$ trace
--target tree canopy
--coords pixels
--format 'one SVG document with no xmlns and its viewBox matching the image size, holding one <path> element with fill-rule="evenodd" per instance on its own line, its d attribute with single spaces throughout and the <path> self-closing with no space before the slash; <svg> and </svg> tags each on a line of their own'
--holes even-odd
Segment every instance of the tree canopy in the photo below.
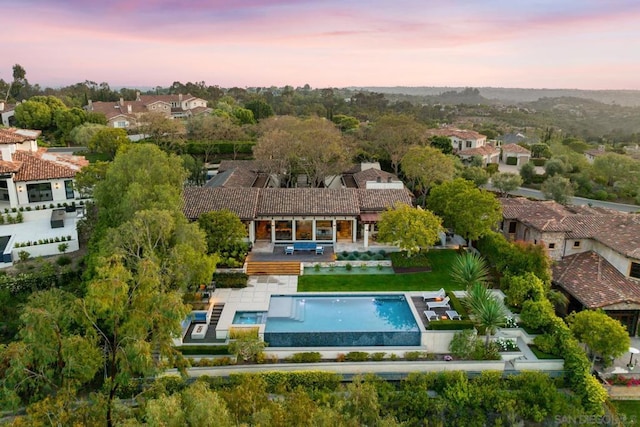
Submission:
<svg viewBox="0 0 640 427">
<path fill-rule="evenodd" d="M 442 229 L 442 220 L 430 211 L 423 209 L 419 207 L 415 208 L 408 205 L 400 203 L 382 213 L 378 225 L 378 241 L 389 243 L 396 245 L 403 250 L 407 251 L 408 255 L 427 249 L 439 240 L 439 233 Z"/>
<path fill-rule="evenodd" d="M 576 339 L 588 346 L 593 353 L 602 356 L 605 360 L 619 357 L 629 350 L 630 343 L 630 339 L 626 328 L 617 320 L 612 318 L 601 310 L 584 310 L 576 313 L 573 313 L 567 317 L 567 322 Z"/>
</svg>

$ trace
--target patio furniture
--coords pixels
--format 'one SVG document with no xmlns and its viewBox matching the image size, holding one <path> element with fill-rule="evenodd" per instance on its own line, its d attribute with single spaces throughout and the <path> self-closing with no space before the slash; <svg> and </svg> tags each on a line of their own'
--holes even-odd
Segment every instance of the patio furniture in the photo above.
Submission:
<svg viewBox="0 0 640 427">
<path fill-rule="evenodd" d="M 439 316 L 438 315 L 435 311 L 427 310 L 423 312 L 424 313 L 428 321 L 435 321 L 439 320 Z"/>
<path fill-rule="evenodd" d="M 316 254 L 323 254 L 324 252 L 324 247 L 320 245 L 317 245 L 315 250 L 316 252 Z"/>
<path fill-rule="evenodd" d="M 432 291 L 424 292 L 422 293 L 422 297 L 425 302 L 428 300 L 441 300 L 445 298 L 446 294 L 445 290 L 442 287 L 440 290 L 436 291 Z"/>
<path fill-rule="evenodd" d="M 293 255 L 294 251 L 294 246 L 286 246 L 285 249 L 285 255 Z"/>
<path fill-rule="evenodd" d="M 451 298 L 447 297 L 440 301 L 433 301 L 427 302 L 427 308 L 430 310 L 434 308 L 445 308 L 449 309 L 450 308 L 449 303 L 450 299 Z"/>
<path fill-rule="evenodd" d="M 64 226 L 65 213 L 65 209 L 54 209 L 51 213 L 50 224 L 51 228 L 63 228 Z"/>
<path fill-rule="evenodd" d="M 459 315 L 457 311 L 453 310 L 447 310 L 446 313 L 447 317 L 451 320 L 462 320 L 461 316 Z"/>
</svg>

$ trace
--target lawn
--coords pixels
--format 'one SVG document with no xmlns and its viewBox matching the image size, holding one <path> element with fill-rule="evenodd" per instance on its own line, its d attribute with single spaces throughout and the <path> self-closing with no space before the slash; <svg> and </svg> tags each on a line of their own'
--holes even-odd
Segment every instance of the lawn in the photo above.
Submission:
<svg viewBox="0 0 640 427">
<path fill-rule="evenodd" d="M 634 425 L 638 425 L 640 418 L 640 401 L 636 400 L 616 400 L 611 403 L 616 407 L 618 414 L 622 420 L 626 421 L 625 425 L 629 426 Z"/>
<path fill-rule="evenodd" d="M 450 266 L 458 252 L 452 250 L 433 250 L 427 253 L 432 272 L 384 275 L 366 275 L 358 274 L 357 268 L 353 269 L 353 274 L 337 275 L 311 275 L 298 277 L 298 292 L 333 292 L 364 291 L 368 292 L 437 290 L 443 287 L 446 291 L 462 289 L 449 278 Z"/>
</svg>

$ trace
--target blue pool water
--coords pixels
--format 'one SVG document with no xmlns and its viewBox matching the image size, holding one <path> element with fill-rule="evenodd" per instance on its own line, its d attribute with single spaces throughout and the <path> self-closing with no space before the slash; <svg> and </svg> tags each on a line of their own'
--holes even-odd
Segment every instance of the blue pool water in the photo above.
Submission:
<svg viewBox="0 0 640 427">
<path fill-rule="evenodd" d="M 234 316 L 233 323 L 234 324 L 255 325 L 264 323 L 265 312 L 245 311 L 237 311 Z"/>
<path fill-rule="evenodd" d="M 265 339 L 271 347 L 340 346 L 376 346 L 380 345 L 409 346 L 420 345 L 420 331 L 408 303 L 403 295 L 280 295 L 271 297 L 265 330 Z"/>
</svg>

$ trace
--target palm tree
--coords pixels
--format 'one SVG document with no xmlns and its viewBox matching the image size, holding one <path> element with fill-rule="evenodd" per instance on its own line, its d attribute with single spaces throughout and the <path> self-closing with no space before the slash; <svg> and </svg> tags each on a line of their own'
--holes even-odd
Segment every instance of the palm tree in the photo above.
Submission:
<svg viewBox="0 0 640 427">
<path fill-rule="evenodd" d="M 490 338 L 496 332 L 498 328 L 504 326 L 507 316 L 507 311 L 502 301 L 495 296 L 483 283 L 474 283 L 467 291 L 467 296 L 462 300 L 468 310 L 471 320 L 480 328 L 484 328 L 486 337 L 485 346 L 488 347 Z"/>
<path fill-rule="evenodd" d="M 484 284 L 488 281 L 489 271 L 485 260 L 478 254 L 470 252 L 465 252 L 456 258 L 452 266 L 451 276 L 453 281 L 467 289 L 476 283 Z"/>
</svg>

